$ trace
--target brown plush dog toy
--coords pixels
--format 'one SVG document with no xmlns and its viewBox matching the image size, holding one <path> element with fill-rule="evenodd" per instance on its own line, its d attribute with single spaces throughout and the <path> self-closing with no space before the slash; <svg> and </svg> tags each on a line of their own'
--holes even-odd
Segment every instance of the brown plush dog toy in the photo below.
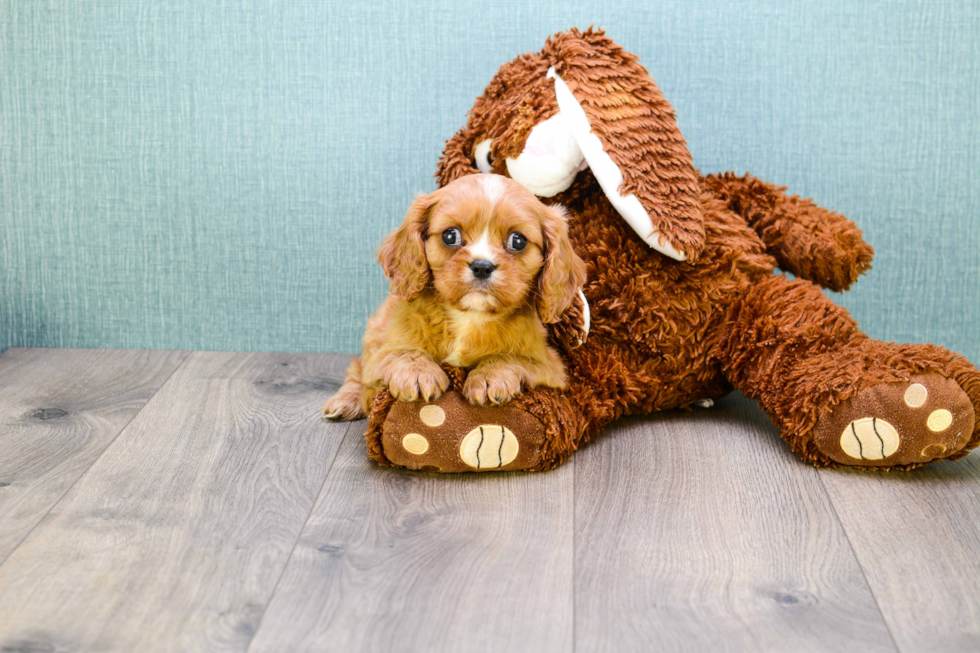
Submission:
<svg viewBox="0 0 980 653">
<path fill-rule="evenodd" d="M 366 435 L 370 456 L 379 463 L 432 471 L 539 470 L 557 465 L 618 416 L 682 407 L 723 396 L 734 388 L 759 402 L 797 455 L 814 465 L 906 470 L 939 460 L 960 458 L 979 444 L 980 374 L 968 361 L 938 346 L 885 343 L 865 336 L 845 310 L 831 302 L 819 289 L 844 290 L 869 268 L 873 252 L 852 221 L 750 176 L 701 175 L 694 167 L 669 105 L 642 65 L 598 30 L 572 31 L 551 36 L 540 52 L 524 55 L 503 66 L 470 111 L 466 126 L 448 141 L 437 172 L 440 187 L 465 175 L 493 172 L 513 178 L 548 203 L 559 203 L 568 208 L 572 246 L 587 265 L 586 304 L 578 299 L 549 332 L 567 367 L 568 389 L 536 388 L 499 407 L 475 407 L 459 395 L 467 371 L 446 366 L 450 389 L 435 402 L 397 402 L 384 390 L 375 398 Z M 777 266 L 799 278 L 772 274 Z"/>
</svg>

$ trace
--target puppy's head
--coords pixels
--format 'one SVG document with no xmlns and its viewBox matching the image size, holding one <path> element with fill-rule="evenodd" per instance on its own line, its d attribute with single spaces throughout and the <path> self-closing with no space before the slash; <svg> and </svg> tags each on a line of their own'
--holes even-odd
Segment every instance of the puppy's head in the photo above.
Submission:
<svg viewBox="0 0 980 653">
<path fill-rule="evenodd" d="M 585 280 L 585 265 L 571 247 L 564 211 L 558 207 L 546 206 L 517 182 L 495 174 L 481 174 L 463 177 L 429 195 L 418 197 L 410 208 L 401 227 L 387 238 L 379 252 L 379 260 L 392 282 L 392 292 L 408 300 L 414 299 L 430 285 L 443 301 L 460 309 L 493 313 L 505 312 L 521 306 L 534 305 L 544 323 L 555 323 L 568 308 Z"/>
</svg>

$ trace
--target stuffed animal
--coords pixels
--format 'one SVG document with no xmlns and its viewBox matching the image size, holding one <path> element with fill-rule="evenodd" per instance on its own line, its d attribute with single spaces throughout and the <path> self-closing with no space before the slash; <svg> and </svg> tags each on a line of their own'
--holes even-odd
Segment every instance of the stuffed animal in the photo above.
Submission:
<svg viewBox="0 0 980 653">
<path fill-rule="evenodd" d="M 471 405 L 460 393 L 467 371 L 446 366 L 450 389 L 433 402 L 397 402 L 384 390 L 374 399 L 366 435 L 369 456 L 381 464 L 441 472 L 545 469 L 557 465 L 619 416 L 711 403 L 735 388 L 761 405 L 797 456 L 815 465 L 907 470 L 932 462 L 963 457 L 979 443 L 980 373 L 966 360 L 939 346 L 888 343 L 866 337 L 846 311 L 829 300 L 820 289 L 845 290 L 870 266 L 873 251 L 850 220 L 748 175 L 701 174 L 694 167 L 672 109 L 642 65 L 599 30 L 572 31 L 551 36 L 540 52 L 523 55 L 502 66 L 470 111 L 466 125 L 448 141 L 436 174 L 441 187 L 464 175 L 491 172 L 512 177 L 544 201 L 568 207 L 572 245 L 588 266 L 584 294 L 548 329 L 567 366 L 568 388 L 526 390 L 505 406 Z M 798 278 L 773 274 L 777 266 Z"/>
</svg>

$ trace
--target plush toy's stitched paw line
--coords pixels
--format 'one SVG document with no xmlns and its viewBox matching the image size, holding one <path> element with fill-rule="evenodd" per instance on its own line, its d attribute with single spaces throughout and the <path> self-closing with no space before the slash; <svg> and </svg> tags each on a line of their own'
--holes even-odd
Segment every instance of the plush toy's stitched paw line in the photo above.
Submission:
<svg viewBox="0 0 980 653">
<path fill-rule="evenodd" d="M 867 388 L 839 405 L 817 425 L 814 431 L 814 442 L 823 453 L 836 462 L 846 465 L 875 466 L 887 467 L 927 463 L 947 457 L 963 449 L 971 437 L 975 422 L 974 408 L 969 398 L 956 382 L 937 374 L 914 375 L 908 383 L 883 383 Z"/>
<path fill-rule="evenodd" d="M 463 439 L 460 445 L 460 459 L 473 469 L 499 469 L 513 462 L 520 450 L 519 442 L 513 432 L 504 426 L 495 424 L 483 424 L 471 430 Z"/>
<path fill-rule="evenodd" d="M 900 438 L 895 428 L 885 420 L 872 417 L 853 421 L 845 428 L 840 441 L 842 450 L 851 458 L 865 460 L 879 460 L 890 456 L 898 449 Z"/>
</svg>

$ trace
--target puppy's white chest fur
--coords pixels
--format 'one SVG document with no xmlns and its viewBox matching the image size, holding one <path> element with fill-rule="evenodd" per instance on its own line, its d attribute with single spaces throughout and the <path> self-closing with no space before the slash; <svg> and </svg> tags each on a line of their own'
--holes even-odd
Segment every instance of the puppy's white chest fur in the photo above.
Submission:
<svg viewBox="0 0 980 653">
<path fill-rule="evenodd" d="M 473 365 L 476 361 L 473 355 L 475 351 L 483 349 L 474 345 L 484 339 L 491 324 L 495 318 L 491 314 L 480 311 L 466 311 L 450 308 L 447 311 L 448 330 L 450 338 L 447 357 L 443 361 L 456 367 L 467 367 Z"/>
</svg>

